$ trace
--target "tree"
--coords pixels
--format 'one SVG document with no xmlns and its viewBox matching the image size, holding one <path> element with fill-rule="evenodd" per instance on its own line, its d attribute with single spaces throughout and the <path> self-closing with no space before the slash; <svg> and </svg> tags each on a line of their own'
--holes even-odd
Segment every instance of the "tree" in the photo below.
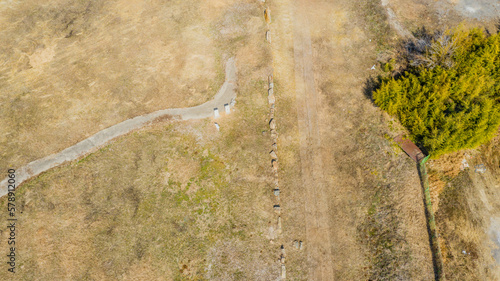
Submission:
<svg viewBox="0 0 500 281">
<path fill-rule="evenodd" d="M 383 78 L 379 88 L 373 93 L 374 103 L 390 114 L 397 117 L 410 133 L 412 140 L 423 147 L 435 157 L 447 153 L 463 149 L 474 148 L 492 139 L 495 135 L 500 125 L 500 34 L 487 35 L 480 29 L 460 30 L 444 33 L 432 41 L 422 54 L 414 59 L 407 70 L 396 78 L 391 77 Z"/>
</svg>

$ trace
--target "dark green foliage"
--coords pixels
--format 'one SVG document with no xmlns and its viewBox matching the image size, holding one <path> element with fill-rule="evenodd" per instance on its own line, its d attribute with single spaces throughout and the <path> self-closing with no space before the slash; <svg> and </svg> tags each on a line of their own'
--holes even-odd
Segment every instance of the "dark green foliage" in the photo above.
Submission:
<svg viewBox="0 0 500 281">
<path fill-rule="evenodd" d="M 488 37 L 482 30 L 474 29 L 469 31 L 458 31 L 434 41 L 428 49 L 425 62 L 410 69 L 398 78 L 389 78 L 383 79 L 380 88 L 374 92 L 373 98 L 375 103 L 391 115 L 396 116 L 409 131 L 414 142 L 422 146 L 435 157 L 443 154 L 462 149 L 474 148 L 490 140 L 496 133 L 500 124 L 500 34 L 495 34 Z"/>
</svg>

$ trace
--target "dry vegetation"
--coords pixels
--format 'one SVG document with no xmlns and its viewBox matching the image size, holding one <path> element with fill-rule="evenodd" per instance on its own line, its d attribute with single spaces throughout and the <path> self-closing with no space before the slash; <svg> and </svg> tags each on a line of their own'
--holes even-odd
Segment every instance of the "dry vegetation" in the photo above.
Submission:
<svg viewBox="0 0 500 281">
<path fill-rule="evenodd" d="M 19 190 L 18 272 L 14 280 L 205 280 L 275 280 L 279 274 L 279 244 L 269 239 L 276 215 L 271 214 L 272 199 L 266 122 L 268 107 L 265 95 L 270 53 L 264 46 L 263 10 L 253 1 L 153 1 L 146 6 L 140 1 L 61 1 L 43 5 L 28 1 L 2 11 L 0 38 L 0 62 L 0 122 L 7 125 L 0 128 L 2 152 L 0 166 L 19 165 L 59 150 L 103 128 L 135 115 L 162 108 L 200 104 L 211 97 L 223 81 L 222 64 L 225 55 L 236 55 L 239 75 L 237 105 L 235 113 L 218 121 L 222 131 L 216 132 L 211 120 L 188 122 L 160 121 L 149 127 L 120 138 L 92 155 L 54 169 L 24 184 Z M 305 11 L 310 21 L 316 84 L 320 97 L 319 117 L 325 180 L 329 187 L 325 196 L 330 202 L 331 246 L 335 254 L 334 280 L 431 280 L 434 275 L 425 223 L 422 194 L 415 165 L 386 136 L 395 134 L 389 119 L 364 96 L 363 84 L 372 73 L 369 68 L 387 55 L 388 48 L 395 38 L 377 1 L 342 1 L 312 1 Z M 271 1 L 273 15 L 273 52 L 279 133 L 280 176 L 284 244 L 287 250 L 287 271 L 290 280 L 307 280 L 308 262 L 300 168 L 296 102 L 293 78 L 293 48 L 286 0 Z M 475 183 L 474 174 L 436 168 L 434 174 L 442 190 L 436 219 L 440 232 L 448 280 L 487 280 L 492 274 L 487 268 L 489 251 L 485 245 L 487 222 L 477 191 L 469 187 Z M 414 30 L 429 19 L 431 25 L 439 21 L 427 5 L 408 0 L 393 0 L 390 5 L 404 20 L 402 24 Z M 498 140 L 482 148 L 483 162 L 498 175 L 499 156 Z M 306 251 L 294 250 L 293 240 L 304 240 Z M 10 280 L 6 270 L 0 270 L 0 280 Z M 0 202 L 0 209 L 6 209 L 4 197 Z M 6 212 L 0 212 L 0 220 L 5 221 Z M 7 233 L 0 232 L 3 242 Z"/>
<path fill-rule="evenodd" d="M 498 247 L 491 241 L 498 239 L 492 231 L 494 227 L 499 227 L 494 223 L 500 212 L 498 203 L 500 196 L 498 192 L 500 185 L 500 150 L 498 138 L 474 151 L 461 151 L 443 156 L 438 159 L 431 160 L 428 165 L 433 207 L 436 212 L 436 221 L 440 238 L 440 243 L 444 264 L 444 272 L 448 280 L 500 280 L 498 261 L 493 260 L 493 255 Z M 432 32 L 461 24 L 465 28 L 482 26 L 491 31 L 495 31 L 495 21 L 488 18 L 483 20 L 476 18 L 465 18 L 452 7 L 455 3 L 463 4 L 467 1 L 421 1 L 417 2 L 410 0 L 391 0 L 391 6 L 404 24 L 411 31 L 423 31 L 422 27 L 426 28 L 428 32 Z M 484 164 L 488 170 L 485 174 L 475 173 L 474 169 L 476 164 Z M 464 171 L 460 169 L 464 157 L 468 162 L 470 168 Z"/>
<path fill-rule="evenodd" d="M 390 133 L 385 116 L 373 106 L 363 93 L 363 83 L 369 77 L 371 66 L 377 63 L 377 57 L 386 47 L 377 44 L 377 36 L 390 36 L 391 32 L 383 29 L 388 27 L 379 21 L 375 27 L 370 26 L 375 21 L 384 20 L 384 15 L 376 14 L 379 9 L 367 13 L 373 13 L 366 22 L 359 16 L 359 2 L 345 1 L 311 1 L 299 12 L 307 14 L 311 30 L 314 74 L 319 97 L 319 113 L 321 148 L 323 166 L 328 192 L 320 195 L 328 198 L 330 205 L 328 217 L 332 226 L 331 239 L 333 245 L 323 245 L 331 248 L 334 256 L 334 274 L 330 280 L 431 280 L 433 275 L 431 257 L 426 230 L 421 190 L 415 165 L 402 153 L 393 149 L 393 144 L 383 136 Z M 297 105 L 295 95 L 293 65 L 293 51 L 289 40 L 290 28 L 287 24 L 287 12 L 286 1 L 273 1 L 274 23 L 279 26 L 273 31 L 276 87 L 280 140 L 280 168 L 283 190 L 282 195 L 286 244 L 291 250 L 287 252 L 287 274 L 291 280 L 307 280 L 307 271 L 316 266 L 309 264 L 305 254 L 292 248 L 292 240 L 305 238 L 304 189 L 300 175 L 299 154 L 293 153 L 299 149 L 297 118 Z M 378 5 L 375 1 L 364 5 Z M 374 30 L 381 33 L 370 34 Z"/>
<path fill-rule="evenodd" d="M 197 52 L 212 52 L 236 56 L 239 75 L 237 105 L 235 113 L 216 121 L 221 125 L 221 132 L 216 131 L 212 120 L 185 122 L 159 121 L 149 127 L 122 137 L 93 154 L 51 170 L 21 186 L 17 191 L 19 226 L 18 235 L 18 270 L 14 279 L 4 270 L 0 271 L 0 280 L 209 280 L 273 280 L 279 275 L 278 246 L 269 242 L 268 237 L 272 214 L 270 171 L 268 165 L 268 138 L 261 133 L 266 127 L 267 101 L 263 94 L 269 66 L 267 61 L 269 54 L 264 46 L 262 9 L 253 2 L 234 4 L 220 1 L 194 5 L 189 1 L 168 2 L 162 12 L 175 12 L 179 15 L 168 19 L 179 22 L 176 32 L 186 27 L 191 32 L 204 32 L 186 25 L 206 17 L 210 18 L 214 40 L 203 49 L 189 40 L 184 42 Z M 185 72 L 193 71 L 188 77 L 212 78 L 210 83 L 219 81 L 212 75 L 219 66 L 215 63 L 206 66 L 211 76 L 204 76 L 195 65 L 185 65 Z M 189 105 L 188 98 L 172 87 L 163 96 L 186 98 L 184 105 Z M 186 60 L 192 55 L 182 46 L 178 46 L 176 55 Z M 205 96 L 198 96 L 194 103 L 200 103 L 212 94 L 207 92 Z M 6 198 L 2 198 L 0 208 L 6 209 Z M 160 97 L 155 96 L 154 105 L 161 103 Z M 2 229 L 2 242 L 8 233 Z M 5 212 L 1 212 L 0 219 L 5 221 Z M 207 5 L 218 11 L 203 9 Z M 211 53 L 208 59 L 215 59 L 215 54 Z M 156 70 L 151 70 L 151 75 L 157 75 Z M 139 8 L 135 7 L 129 11 L 134 12 Z M 192 82 L 197 86 L 204 84 Z"/>
<path fill-rule="evenodd" d="M 499 227 L 494 223 L 500 211 L 500 207 L 498 203 L 500 182 L 500 167 L 499 163 L 500 155 L 499 136 L 493 141 L 476 151 L 468 152 L 471 156 L 468 160 L 470 168 L 457 174 L 440 166 L 436 166 L 434 173 L 444 176 L 442 180 L 446 184 L 444 190 L 438 193 L 439 197 L 439 207 L 436 218 L 441 236 L 440 242 L 445 266 L 445 273 L 450 280 L 496 280 L 500 277 L 497 262 L 493 258 L 496 247 L 490 240 L 498 240 L 491 228 Z M 484 164 L 487 169 L 485 174 L 475 173 L 475 166 L 479 164 Z M 460 165 L 463 156 L 454 161 L 450 161 L 448 167 Z"/>
<path fill-rule="evenodd" d="M 217 25 L 233 1 L 90 1 L 59 0 L 50 2 L 30 1 L 18 1 L 3 5 L 0 20 L 0 123 L 0 146 L 4 148 L 0 157 L 0 167 L 16 167 L 63 149 L 102 129 L 131 117 L 165 108 L 195 106 L 211 98 L 223 82 L 223 51 L 218 46 L 222 31 Z M 239 25 L 235 34 L 243 35 L 247 30 Z"/>
</svg>

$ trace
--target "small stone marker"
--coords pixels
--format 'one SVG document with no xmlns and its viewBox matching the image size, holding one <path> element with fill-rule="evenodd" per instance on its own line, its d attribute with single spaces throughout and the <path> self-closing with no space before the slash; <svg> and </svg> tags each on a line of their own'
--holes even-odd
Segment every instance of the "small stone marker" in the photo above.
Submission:
<svg viewBox="0 0 500 281">
<path fill-rule="evenodd" d="M 274 189 L 273 191 L 275 196 L 279 196 L 280 192 L 280 189 Z"/>
<path fill-rule="evenodd" d="M 267 31 L 266 32 L 266 39 L 270 44 L 271 42 L 271 37 L 270 30 L 269 30 Z"/>
<path fill-rule="evenodd" d="M 274 210 L 278 212 L 280 211 L 280 206 L 281 205 L 277 204 L 273 206 Z"/>
<path fill-rule="evenodd" d="M 230 114 L 230 108 L 229 104 L 225 104 L 224 106 L 226 115 L 227 114 Z"/>
<path fill-rule="evenodd" d="M 272 159 L 271 163 L 272 165 L 273 170 L 276 171 L 278 170 L 278 164 L 276 160 L 277 159 Z"/>
<path fill-rule="evenodd" d="M 299 241 L 299 250 L 302 250 L 303 248 L 303 241 Z"/>
<path fill-rule="evenodd" d="M 234 99 L 233 97 L 230 104 L 233 108 L 236 103 L 235 97 Z"/>
<path fill-rule="evenodd" d="M 293 246 L 297 249 L 299 249 L 299 241 L 295 240 L 294 239 Z"/>
<path fill-rule="evenodd" d="M 218 108 L 214 108 L 214 118 L 218 118 L 220 116 Z"/>
<path fill-rule="evenodd" d="M 265 21 L 269 24 L 271 21 L 271 16 L 270 12 L 271 13 L 269 8 L 268 8 L 264 10 Z"/>
<path fill-rule="evenodd" d="M 282 264 L 281 267 L 281 276 L 282 280 L 285 280 L 286 278 L 286 268 L 285 264 Z"/>
<path fill-rule="evenodd" d="M 276 128 L 276 123 L 274 119 L 274 118 L 270 120 L 269 125 L 271 130 L 275 130 Z"/>
<path fill-rule="evenodd" d="M 281 232 L 282 227 L 281 218 L 279 215 L 277 222 L 278 226 L 278 230 Z"/>
<path fill-rule="evenodd" d="M 217 130 L 218 132 L 220 129 L 220 127 L 218 123 L 214 123 Z"/>
<path fill-rule="evenodd" d="M 276 153 L 273 149 L 270 153 L 270 155 L 272 158 L 273 159 L 277 159 L 278 158 Z"/>
<path fill-rule="evenodd" d="M 274 105 L 276 100 L 274 95 L 269 95 L 268 98 L 268 102 L 269 104 L 273 104 Z"/>
</svg>

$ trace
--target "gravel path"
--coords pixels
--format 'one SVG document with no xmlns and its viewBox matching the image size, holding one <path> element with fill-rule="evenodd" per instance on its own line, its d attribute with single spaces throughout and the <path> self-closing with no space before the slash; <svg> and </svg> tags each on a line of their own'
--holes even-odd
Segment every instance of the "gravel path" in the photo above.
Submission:
<svg viewBox="0 0 500 281">
<path fill-rule="evenodd" d="M 231 58 L 226 62 L 225 79 L 224 83 L 212 100 L 197 106 L 186 108 L 176 108 L 160 110 L 155 112 L 130 119 L 105 129 L 82 141 L 57 153 L 48 156 L 30 163 L 23 167 L 16 169 L 16 185 L 18 186 L 28 179 L 59 165 L 65 162 L 74 160 L 84 155 L 94 151 L 116 137 L 126 134 L 132 131 L 143 127 L 159 117 L 166 116 L 172 116 L 177 119 L 184 120 L 207 118 L 214 115 L 214 108 L 219 108 L 219 111 L 223 110 L 225 104 L 229 104 L 236 96 L 236 66 L 234 58 Z M 0 197 L 7 195 L 7 178 L 0 183 Z"/>
</svg>

